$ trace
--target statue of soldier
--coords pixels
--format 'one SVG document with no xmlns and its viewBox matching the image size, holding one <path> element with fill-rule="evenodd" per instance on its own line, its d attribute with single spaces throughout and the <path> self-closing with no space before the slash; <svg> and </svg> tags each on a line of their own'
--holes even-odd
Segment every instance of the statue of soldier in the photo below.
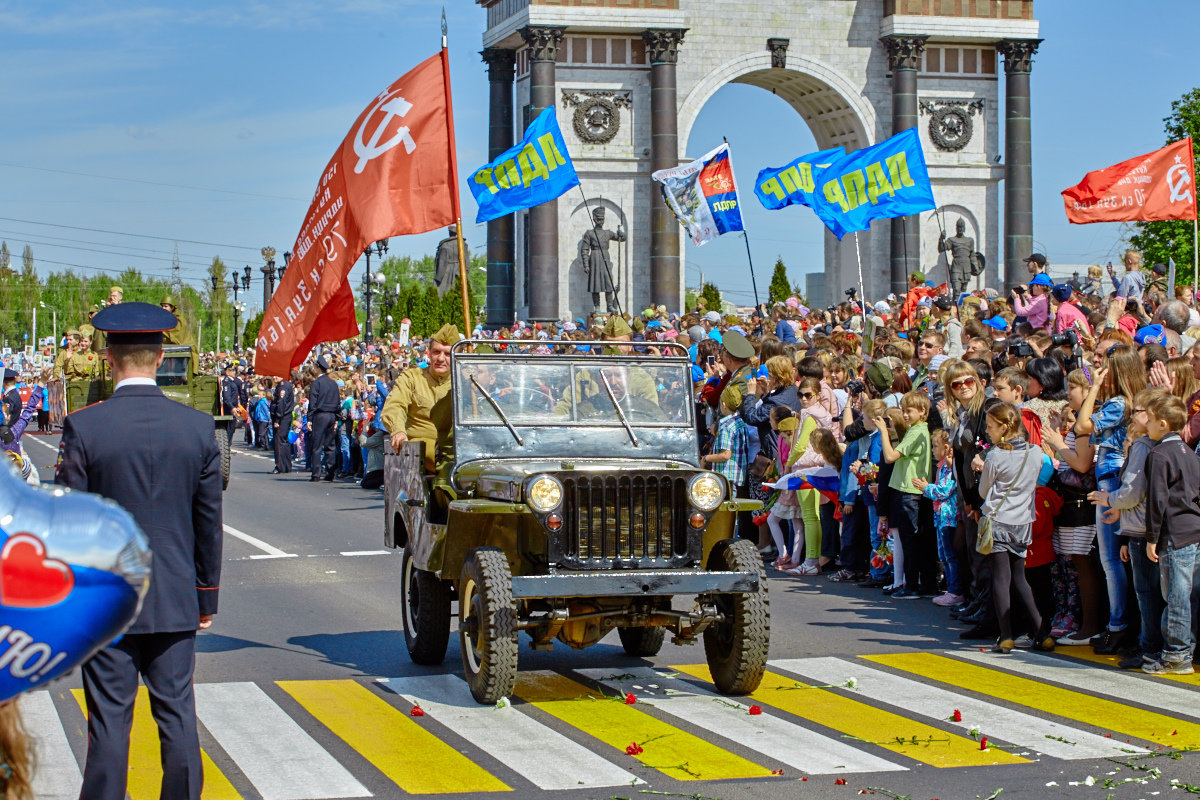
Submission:
<svg viewBox="0 0 1200 800">
<path fill-rule="evenodd" d="M 950 279 L 953 296 L 956 297 L 966 290 L 970 278 L 981 271 L 977 265 L 977 258 L 974 239 L 965 235 L 966 225 L 963 219 L 959 218 L 956 225 L 956 236 L 948 238 L 943 230 L 938 243 L 938 252 L 950 252 Z"/>
<path fill-rule="evenodd" d="M 439 296 L 443 296 L 453 288 L 454 282 L 459 275 L 459 266 L 456 225 L 450 225 L 447 230 L 449 236 L 439 242 L 435 258 L 435 269 L 434 280 Z M 464 252 L 467 264 L 470 265 L 470 253 L 464 241 Z"/>
<path fill-rule="evenodd" d="M 619 289 L 619 279 L 609 253 L 609 243 L 614 240 L 623 243 L 626 239 L 625 228 L 619 224 L 616 232 L 604 229 L 605 208 L 600 207 L 592 211 L 593 227 L 583 233 L 579 245 L 579 254 L 588 282 L 588 290 L 592 297 L 594 310 L 600 313 L 600 295 L 605 294 L 607 304 L 605 313 L 610 313 L 617 309 L 616 294 Z"/>
</svg>

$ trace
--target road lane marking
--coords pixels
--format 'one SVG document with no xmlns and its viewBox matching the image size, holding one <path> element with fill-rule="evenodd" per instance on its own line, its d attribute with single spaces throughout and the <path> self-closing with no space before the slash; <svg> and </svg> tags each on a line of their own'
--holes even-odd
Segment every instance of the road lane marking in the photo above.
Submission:
<svg viewBox="0 0 1200 800">
<path fill-rule="evenodd" d="M 1069 657 L 1091 663 L 1103 665 L 1116 669 L 1121 656 L 1117 655 L 1104 655 L 1096 654 L 1091 646 L 1066 646 L 1055 649 L 1055 654 Z M 1187 675 L 1161 674 L 1154 676 L 1156 686 L 1158 681 L 1165 679 L 1173 682 L 1194 686 L 1200 686 L 1200 672 Z"/>
<path fill-rule="evenodd" d="M 797 681 L 767 671 L 760 688 L 750 695 L 751 699 L 813 722 L 855 739 L 874 744 L 882 748 L 934 767 L 966 767 L 1021 763 L 1029 763 L 1025 759 L 995 748 L 983 751 L 974 739 L 958 735 L 823 689 L 803 685 L 797 690 Z M 708 669 L 702 665 L 672 667 L 706 681 L 710 680 Z M 818 748 L 828 748 L 828 736 L 825 744 L 814 744 Z M 903 743 L 896 740 L 898 736 L 910 741 Z M 864 771 L 847 766 L 847 771 Z M 843 742 L 837 742 L 843 747 L 849 747 Z"/>
<path fill-rule="evenodd" d="M 405 791 L 412 794 L 510 791 L 510 787 L 429 731 L 422 724 L 353 680 L 315 680 L 311 681 L 281 681 L 277 684 L 311 714 Z M 297 771 L 297 779 L 304 780 L 306 770 Z"/>
<path fill-rule="evenodd" d="M 162 776 L 160 743 L 157 725 L 151 713 L 148 693 L 145 687 L 140 687 L 136 695 L 130 739 L 127 793 L 131 800 L 160 800 Z M 241 796 L 207 753 L 201 750 L 204 788 L 204 800 L 242 800 Z M 86 702 L 83 690 L 77 689 L 71 691 L 86 716 Z"/>
<path fill-rule="evenodd" d="M 290 717 L 256 683 L 228 683 L 202 684 L 195 687 L 198 716 L 208 730 L 265 800 L 301 800 L 370 796 L 370 792 L 360 783 Z"/>
<path fill-rule="evenodd" d="M 27 438 L 23 436 L 21 440 L 22 444 L 27 441 L 31 441 L 41 445 L 49 449 L 57 454 L 58 448 L 55 446 L 41 440 L 36 436 L 31 436 Z"/>
<path fill-rule="evenodd" d="M 1200 725 L 1078 692 L 1044 684 L 1037 681 L 930 653 L 901 653 L 879 656 L 863 656 L 865 659 L 932 678 L 940 682 L 979 692 L 1013 703 L 1060 715 L 1101 729 L 1120 733 L 1166 746 L 1179 747 L 1200 746 Z"/>
<path fill-rule="evenodd" d="M 38 691 L 24 695 L 20 702 L 20 712 L 26 727 L 30 732 L 36 760 L 36 771 L 33 784 L 34 796 L 40 800 L 75 800 L 79 797 L 82 780 L 82 775 L 53 702 L 50 691 Z"/>
<path fill-rule="evenodd" d="M 621 694 L 632 692 L 641 700 L 667 714 L 749 748 L 769 758 L 809 774 L 838 774 L 868 772 L 902 771 L 906 768 L 843 742 L 772 715 L 750 716 L 748 705 L 721 697 L 690 682 L 664 677 L 651 668 L 636 668 L 624 673 L 634 678 L 617 680 L 603 677 L 612 674 L 612 669 L 585 669 L 578 672 Z M 671 667 L 709 679 L 705 667 Z"/>
<path fill-rule="evenodd" d="M 562 675 L 548 671 L 533 671 L 519 673 L 515 694 L 541 710 L 622 752 L 632 743 L 642 746 L 642 751 L 632 757 L 674 779 L 683 781 L 696 780 L 739 779 L 771 776 L 770 770 L 640 710 L 636 705 L 625 705 Z"/>
<path fill-rule="evenodd" d="M 1008 669 L 1032 677 L 1069 686 L 1096 694 L 1101 694 L 1159 709 L 1170 714 L 1185 714 L 1192 717 L 1200 717 L 1200 693 L 1171 684 L 1122 672 L 1098 669 L 1090 665 L 1022 652 L 1015 652 L 1006 656 L 965 651 L 950 651 L 953 655 L 966 659 Z"/>
<path fill-rule="evenodd" d="M 1128 756 L 1131 749 L 1144 754 L 1144 749 L 1031 715 L 869 667 L 860 662 L 830 657 L 772 660 L 768 666 L 814 679 L 817 683 L 829 685 L 844 683 L 848 677 L 855 677 L 860 691 L 865 695 L 918 716 L 941 721 L 947 726 L 969 730 L 976 727 L 989 737 L 1025 747 L 1046 755 L 1065 760 L 1097 759 Z M 955 709 L 962 713 L 962 722 L 955 722 L 951 718 Z"/>
<path fill-rule="evenodd" d="M 418 677 L 381 679 L 380 683 L 415 705 L 420 705 L 430 717 L 481 749 L 543 790 L 565 790 L 643 784 L 636 776 L 515 708 L 499 710 L 489 706 L 480 706 L 473 698 L 465 681 L 455 675 L 432 675 Z"/>
<path fill-rule="evenodd" d="M 224 532 L 251 545 L 252 546 L 263 551 L 265 555 L 253 555 L 249 557 L 253 559 L 278 558 L 292 558 L 299 557 L 295 554 L 290 554 L 259 539 L 227 525 L 223 525 Z"/>
<path fill-rule="evenodd" d="M 391 551 L 385 550 L 367 550 L 365 551 L 344 551 L 340 553 L 341 556 L 350 557 L 385 555 L 389 555 Z"/>
</svg>

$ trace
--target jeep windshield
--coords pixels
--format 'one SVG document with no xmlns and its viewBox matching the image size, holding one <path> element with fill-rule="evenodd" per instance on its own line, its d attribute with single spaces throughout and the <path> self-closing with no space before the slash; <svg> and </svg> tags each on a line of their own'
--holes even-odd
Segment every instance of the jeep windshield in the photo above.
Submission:
<svg viewBox="0 0 1200 800">
<path fill-rule="evenodd" d="M 688 363 L 678 358 L 637 358 L 594 356 L 581 357 L 555 356 L 508 358 L 494 355 L 456 357 L 455 394 L 457 402 L 457 424 L 464 426 L 560 427 L 566 425 L 613 427 L 692 427 L 691 381 Z"/>
</svg>

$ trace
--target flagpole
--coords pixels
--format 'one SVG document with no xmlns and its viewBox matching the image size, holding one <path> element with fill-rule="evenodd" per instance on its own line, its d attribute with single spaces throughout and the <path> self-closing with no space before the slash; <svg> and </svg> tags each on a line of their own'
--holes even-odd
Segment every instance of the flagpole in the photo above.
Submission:
<svg viewBox="0 0 1200 800">
<path fill-rule="evenodd" d="M 1193 247 L 1194 269 L 1194 280 L 1193 287 L 1200 286 L 1200 250 L 1197 246 L 1200 230 L 1200 216 L 1193 219 Z"/>
<path fill-rule="evenodd" d="M 458 255 L 460 284 L 464 324 L 463 335 L 468 335 L 473 328 L 468 296 L 468 281 L 458 177 L 450 77 L 447 40 L 447 26 L 444 7 L 441 20 L 442 40 L 441 58 L 443 72 L 447 114 L 448 142 L 452 184 L 452 198 L 453 212 L 456 222 L 456 234 Z"/>
<path fill-rule="evenodd" d="M 744 227 L 742 231 L 746 247 L 752 284 L 755 300 L 755 306 L 758 307 L 759 303 L 759 297 L 757 292 L 756 282 L 748 236 Z"/>
<path fill-rule="evenodd" d="M 618 316 L 622 313 L 619 295 L 610 264 L 606 246 L 601 246 L 600 250 L 610 286 L 613 286 L 613 300 L 616 305 Z M 588 221 L 592 219 L 592 213 L 586 195 L 583 190 L 581 184 L 576 184 L 582 196 Z"/>
</svg>

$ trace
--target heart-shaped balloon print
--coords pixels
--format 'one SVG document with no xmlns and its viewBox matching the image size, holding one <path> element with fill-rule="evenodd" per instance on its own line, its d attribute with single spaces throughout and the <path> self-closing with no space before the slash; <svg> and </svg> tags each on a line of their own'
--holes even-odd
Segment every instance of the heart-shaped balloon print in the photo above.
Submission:
<svg viewBox="0 0 1200 800">
<path fill-rule="evenodd" d="M 67 673 L 126 630 L 136 617 L 149 582 L 150 553 L 146 539 L 130 515 L 113 502 L 97 496 L 55 487 L 31 487 L 0 463 L 0 703 Z"/>
<path fill-rule="evenodd" d="M 47 557 L 44 543 L 34 535 L 27 533 L 19 533 L 10 537 L 0 552 L 0 605 L 25 608 L 35 608 L 52 606 L 64 600 L 70 593 L 75 583 L 73 574 L 65 562 Z"/>
</svg>

